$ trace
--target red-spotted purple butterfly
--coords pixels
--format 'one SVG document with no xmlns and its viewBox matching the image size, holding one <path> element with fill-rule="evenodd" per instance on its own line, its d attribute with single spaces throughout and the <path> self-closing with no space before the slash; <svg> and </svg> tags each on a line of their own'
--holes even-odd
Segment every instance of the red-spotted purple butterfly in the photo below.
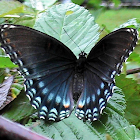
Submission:
<svg viewBox="0 0 140 140">
<path fill-rule="evenodd" d="M 80 119 L 93 121 L 99 119 L 103 109 L 106 107 L 107 102 L 113 93 L 113 88 L 115 85 L 114 78 L 116 74 L 120 74 L 123 62 L 125 62 L 129 55 L 133 50 L 136 45 L 138 33 L 135 29 L 131 28 L 125 28 L 119 29 L 109 34 L 103 38 L 93 47 L 88 55 L 84 51 L 79 54 L 79 58 L 78 60 L 71 50 L 62 43 L 56 39 L 48 35 L 33 29 L 24 26 L 8 24 L 0 25 L 0 40 L 1 46 L 6 52 L 10 57 L 13 62 L 19 66 L 20 73 L 24 76 L 25 80 L 26 93 L 30 100 L 32 105 L 37 108 L 39 113 L 39 117 L 48 120 L 58 121 L 63 119 L 69 117 L 74 107 L 74 100 L 77 101 L 75 115 Z"/>
</svg>

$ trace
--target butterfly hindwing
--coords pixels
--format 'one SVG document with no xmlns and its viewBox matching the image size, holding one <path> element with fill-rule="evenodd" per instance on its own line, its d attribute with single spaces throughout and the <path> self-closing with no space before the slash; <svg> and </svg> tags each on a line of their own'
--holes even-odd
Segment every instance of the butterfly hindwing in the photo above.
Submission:
<svg viewBox="0 0 140 140">
<path fill-rule="evenodd" d="M 77 103 L 76 113 L 75 111 L 76 116 L 80 119 L 93 121 L 99 119 L 101 114 L 102 114 L 102 110 L 106 107 L 106 104 L 108 100 L 112 95 L 112 89 L 114 85 L 114 83 L 108 83 L 104 81 L 99 77 L 95 74 L 89 70 L 86 70 L 84 73 L 84 82 L 83 87 L 84 87 L 80 97 Z"/>
<path fill-rule="evenodd" d="M 106 106 L 108 99 L 112 96 L 113 92 L 113 88 L 115 84 L 114 78 L 116 74 L 120 74 L 122 66 L 122 63 L 125 62 L 129 55 L 133 50 L 136 45 L 138 34 L 136 30 L 131 28 L 124 28 L 113 32 L 109 34 L 102 39 L 93 47 L 88 56 L 85 65 L 84 77 L 84 81 L 83 90 L 79 99 L 77 103 L 76 114 L 76 115 L 79 119 L 88 120 L 92 120 L 90 121 L 97 120 L 102 112 L 102 111 Z"/>
<path fill-rule="evenodd" d="M 72 84 L 73 70 L 72 69 L 66 70 L 65 70 L 54 73 L 51 75 L 45 76 L 41 78 L 38 78 L 34 80 L 26 80 L 27 90 L 27 95 L 31 98 L 31 102 L 34 107 L 38 109 L 39 113 L 39 117 L 48 120 L 58 121 L 69 116 L 73 108 L 74 103 L 73 105 L 72 93 L 71 88 L 72 90 Z"/>
<path fill-rule="evenodd" d="M 19 70 L 26 80 L 25 82 L 26 90 L 28 96 L 31 100 L 32 105 L 39 110 L 39 116 L 48 120 L 53 120 L 57 121 L 69 116 L 73 108 L 73 102 L 71 90 L 72 83 L 71 83 L 73 76 L 74 63 L 76 59 L 75 55 L 63 44 L 57 40 L 45 34 L 30 28 L 18 25 L 6 24 L 0 26 L 0 31 L 1 33 L 0 38 L 1 46 L 6 52 L 10 57 L 13 62 L 19 66 Z"/>
</svg>

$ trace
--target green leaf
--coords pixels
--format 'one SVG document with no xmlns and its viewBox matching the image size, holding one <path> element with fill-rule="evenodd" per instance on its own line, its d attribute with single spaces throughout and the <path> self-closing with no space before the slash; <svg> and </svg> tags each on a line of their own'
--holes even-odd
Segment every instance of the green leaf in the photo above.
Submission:
<svg viewBox="0 0 140 140">
<path fill-rule="evenodd" d="M 56 0 L 36 0 L 30 1 L 32 0 L 27 0 L 23 3 L 28 6 L 36 9 L 37 10 L 42 10 L 46 9 L 51 6 L 58 1 Z"/>
<path fill-rule="evenodd" d="M 4 80 L 3 84 L 1 86 L 1 94 L 4 94 L 5 92 L 5 99 L 4 103 L 0 109 L 4 108 L 4 107 L 15 99 L 19 94 L 23 88 L 24 80 L 22 76 L 17 73 L 18 72 L 14 70 L 14 71 L 11 72 L 11 70 L 7 75 L 5 72 L 5 78 L 6 76 L 7 80 Z M 9 91 L 8 89 L 8 84 L 10 84 L 9 90 L 10 89 Z M 7 90 L 7 94 L 6 96 L 6 92 Z M 13 75 L 15 76 L 10 76 Z M 8 77 L 10 78 L 7 78 Z M 4 89 L 5 88 L 7 89 Z M 4 99 L 4 96 L 3 97 Z"/>
<path fill-rule="evenodd" d="M 3 83 L 5 77 L 5 73 L 4 75 L 5 72 L 5 69 L 1 69 L 0 67 L 0 84 Z"/>
<path fill-rule="evenodd" d="M 20 2 L 6 1 L 0 1 L 0 10 L 1 8 L 0 13 L 0 17 L 4 17 L 8 15 L 15 15 L 16 17 L 16 14 L 24 12 L 23 11 L 24 7 L 25 6 L 20 3 Z"/>
<path fill-rule="evenodd" d="M 120 25 L 119 28 L 125 28 L 125 27 L 130 28 L 134 28 L 139 29 L 140 27 L 140 23 L 138 23 L 136 18 L 132 18 L 134 19 L 130 19 L 126 22 Z M 115 28 L 115 30 L 118 29 L 118 28 Z"/>
<path fill-rule="evenodd" d="M 31 127 L 35 125 L 34 124 L 38 122 L 39 125 L 33 128 L 34 131 L 38 132 L 43 135 L 46 136 L 47 136 L 55 140 L 78 140 L 95 139 L 97 140 L 105 138 L 105 137 L 104 133 L 100 133 L 89 123 L 84 123 L 80 120 L 76 118 L 76 116 L 72 113 L 70 118 L 64 120 L 56 123 L 48 124 L 44 123 L 44 121 L 38 121 L 34 123 L 34 122 L 31 123 L 26 126 Z M 99 126 L 98 127 L 102 128 L 102 124 L 95 122 L 97 123 L 93 123 Z"/>
<path fill-rule="evenodd" d="M 85 1 L 83 0 L 70 0 L 74 3 L 80 5 Z"/>
<path fill-rule="evenodd" d="M 0 56 L 0 68 L 8 68 L 6 67 L 10 68 L 14 68 L 19 67 L 17 65 L 13 64 L 9 57 L 8 57 L 1 55 Z"/>
<path fill-rule="evenodd" d="M 140 131 L 134 126 L 129 124 L 128 121 L 121 116 L 119 114 L 115 113 L 110 116 L 104 116 L 104 119 L 99 120 L 101 121 L 89 122 L 83 122 L 75 117 L 74 113 L 73 112 L 69 118 L 59 122 L 50 123 L 46 123 L 43 121 L 30 122 L 25 126 L 27 126 L 40 134 L 51 138 L 55 140 L 83 140 L 90 139 L 101 140 L 105 139 L 106 135 L 108 134 L 112 139 L 117 140 L 121 139 L 126 140 L 130 139 L 134 140 L 135 138 L 139 138 L 140 134 Z"/>
<path fill-rule="evenodd" d="M 113 96 L 111 98 L 108 103 L 107 107 L 105 111 L 108 112 L 109 111 L 108 115 L 109 114 L 113 114 L 116 113 L 121 115 L 122 116 L 123 116 L 125 112 L 124 112 L 126 108 L 126 103 L 124 94 L 123 94 L 121 89 L 117 87 L 115 87 L 114 90 Z"/>
<path fill-rule="evenodd" d="M 14 76 L 14 81 L 11 87 L 11 94 L 13 97 L 14 98 L 18 97 L 16 96 L 19 95 L 19 94 L 23 88 L 24 80 L 24 78 L 18 73 L 17 72 L 17 71 L 13 72 L 10 72 L 12 76 L 13 74 Z"/>
<path fill-rule="evenodd" d="M 116 76 L 116 85 L 121 88 L 124 94 L 125 94 L 126 104 L 127 106 L 125 112 L 125 118 L 131 122 L 131 123 L 137 125 L 140 120 L 140 109 L 137 108 L 140 106 L 140 95 L 139 93 L 140 89 L 140 85 L 136 83 L 138 82 L 134 80 L 129 78 L 126 78 L 125 75 L 121 75 L 119 76 L 120 77 Z"/>
<path fill-rule="evenodd" d="M 26 26 L 33 27 L 36 17 L 37 13 L 37 11 L 32 9 L 33 8 L 30 8 L 26 6 L 25 5 L 18 2 L 12 1 L 9 2 L 5 1 L 0 1 L 0 9 L 4 9 L 0 11 L 0 23 L 4 24 L 5 22 L 7 23 L 11 23 L 18 24 Z"/>
<path fill-rule="evenodd" d="M 27 117 L 29 120 L 29 118 L 35 111 L 35 109 L 31 106 L 27 97 L 26 97 L 24 92 L 21 92 L 18 97 L 19 98 L 17 98 L 13 101 L 9 104 L 11 105 L 9 105 L 4 108 L 5 109 L 1 111 L 0 114 L 2 113 L 4 117 L 11 119 L 11 120 L 19 122 L 20 121 L 24 118 L 24 121 Z"/>
<path fill-rule="evenodd" d="M 140 55 L 138 54 L 136 53 L 138 52 L 133 52 L 129 57 L 127 61 L 135 62 L 139 64 L 140 64 Z"/>
<path fill-rule="evenodd" d="M 83 51 L 85 48 L 85 52 L 88 53 L 94 45 L 97 40 L 99 36 L 98 30 L 99 28 L 99 26 L 95 23 L 94 18 L 89 12 L 89 11 L 84 8 L 79 6 L 72 3 L 70 4 L 62 4 L 54 6 L 49 9 L 45 12 L 40 15 L 39 16 L 35 24 L 34 28 L 47 34 L 52 36 L 62 42 L 74 52 L 74 53 L 78 58 L 78 56 L 82 49 Z"/>
<path fill-rule="evenodd" d="M 124 118 L 121 116 L 117 114 L 113 114 L 112 116 L 105 125 L 106 125 L 107 128 L 108 126 L 108 132 L 111 136 L 113 139 L 114 140 L 138 140 L 140 137 L 140 132 L 134 125 L 130 125 L 128 121 Z"/>
<path fill-rule="evenodd" d="M 87 4 L 88 5 L 91 7 L 98 8 L 98 10 L 102 1 L 100 0 L 89 0 Z"/>
<path fill-rule="evenodd" d="M 119 0 L 112 0 L 113 4 L 114 3 L 116 7 L 120 5 L 121 3 L 121 1 Z"/>
</svg>

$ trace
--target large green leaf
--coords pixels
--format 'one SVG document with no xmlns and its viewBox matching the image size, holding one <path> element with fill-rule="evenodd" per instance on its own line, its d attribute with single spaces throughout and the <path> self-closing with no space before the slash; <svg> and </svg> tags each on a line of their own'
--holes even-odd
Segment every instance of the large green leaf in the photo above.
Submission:
<svg viewBox="0 0 140 140">
<path fill-rule="evenodd" d="M 140 85 L 136 83 L 138 82 L 134 80 L 129 78 L 126 78 L 125 75 L 120 75 L 118 78 L 116 75 L 116 85 L 121 88 L 125 95 L 126 100 L 126 104 L 127 106 L 125 112 L 125 116 L 127 119 L 128 120 L 133 124 L 137 125 L 140 121 L 140 109 L 138 108 L 140 105 Z"/>
<path fill-rule="evenodd" d="M 68 4 L 62 4 L 54 6 L 49 9 L 45 12 L 40 15 L 39 16 L 35 24 L 34 28 L 50 35 L 54 37 L 62 42 L 73 51 L 76 56 L 80 53 L 80 49 L 83 50 L 85 49 L 85 52 L 88 53 L 94 45 L 97 40 L 99 36 L 98 32 L 99 26 L 95 23 L 94 18 L 89 12 L 89 11 L 84 8 L 79 6 L 72 3 Z"/>
<path fill-rule="evenodd" d="M 104 114 L 104 119 L 99 120 L 101 121 L 96 121 L 92 123 L 88 122 L 83 122 L 77 119 L 73 113 L 72 113 L 70 118 L 64 120 L 60 122 L 54 123 L 46 123 L 43 121 L 39 121 L 39 120 L 35 122 L 31 122 L 26 125 L 27 126 L 31 128 L 35 131 L 43 135 L 54 139 L 55 140 L 83 140 L 87 139 L 104 140 L 106 137 L 106 140 L 108 136 L 114 140 L 121 140 L 119 139 L 126 140 L 134 140 L 140 138 L 140 133 L 138 129 L 137 130 L 135 126 L 129 124 L 128 121 L 121 116 L 119 114 L 115 113 L 110 116 L 105 116 Z M 35 126 L 36 124 L 36 127 L 32 127 Z"/>
</svg>

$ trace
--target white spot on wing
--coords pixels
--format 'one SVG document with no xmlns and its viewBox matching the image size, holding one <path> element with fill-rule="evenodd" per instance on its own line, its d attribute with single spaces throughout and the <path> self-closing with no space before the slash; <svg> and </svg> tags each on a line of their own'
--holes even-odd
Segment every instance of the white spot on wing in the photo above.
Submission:
<svg viewBox="0 0 140 140">
<path fill-rule="evenodd" d="M 93 110 L 93 113 L 97 112 L 99 110 L 95 107 Z"/>
<path fill-rule="evenodd" d="M 62 100 L 60 96 L 58 94 L 56 97 L 56 102 L 58 105 L 61 101 Z"/>
<path fill-rule="evenodd" d="M 66 113 L 63 109 L 60 113 L 59 117 L 61 118 L 59 119 L 64 119 L 65 117 L 65 113 Z"/>
<path fill-rule="evenodd" d="M 63 105 L 66 107 L 70 106 L 70 102 L 69 98 L 66 102 L 65 98 L 63 101 Z"/>
<path fill-rule="evenodd" d="M 108 96 L 107 101 L 108 102 L 111 97 L 112 96 Z"/>
<path fill-rule="evenodd" d="M 3 28 L 7 28 L 8 26 L 9 25 L 4 25 Z"/>
<path fill-rule="evenodd" d="M 6 40 L 3 40 L 4 44 L 7 44 Z"/>
<path fill-rule="evenodd" d="M 56 121 L 55 120 L 55 118 L 49 117 L 48 120 Z"/>
<path fill-rule="evenodd" d="M 92 112 L 90 111 L 92 110 L 88 109 L 87 108 L 86 115 L 89 115 L 87 114 Z"/>
<path fill-rule="evenodd" d="M 32 104 L 32 106 L 36 109 L 37 109 L 36 105 Z"/>
<path fill-rule="evenodd" d="M 100 96 L 100 89 L 97 89 L 97 95 Z"/>
<path fill-rule="evenodd" d="M 92 97 L 92 101 L 95 102 L 95 94 L 93 94 Z"/>
<path fill-rule="evenodd" d="M 23 68 L 22 71 L 27 75 L 29 75 L 29 73 L 27 69 L 25 68 Z"/>
<path fill-rule="evenodd" d="M 18 59 L 18 62 L 20 66 L 23 66 L 23 62 L 22 61 Z"/>
<path fill-rule="evenodd" d="M 70 110 L 66 110 L 66 115 L 68 118 L 70 114 Z"/>
<path fill-rule="evenodd" d="M 86 102 L 88 105 L 90 102 L 90 97 L 87 97 Z"/>
<path fill-rule="evenodd" d="M 106 106 L 103 106 L 100 111 L 100 114 L 102 114 L 102 112 L 105 107 Z"/>
<path fill-rule="evenodd" d="M 45 96 L 46 93 L 47 95 L 48 89 L 46 86 L 42 91 L 42 92 Z"/>
<path fill-rule="evenodd" d="M 39 104 L 41 104 L 41 97 L 36 97 L 35 100 L 38 101 Z"/>
<path fill-rule="evenodd" d="M 17 26 L 12 25 L 11 24 L 9 28 L 15 28 Z"/>
<path fill-rule="evenodd" d="M 31 80 L 28 80 L 30 86 L 34 85 L 33 84 L 33 80 L 29 79 Z"/>
<path fill-rule="evenodd" d="M 102 81 L 101 85 L 101 89 L 105 88 L 104 87 L 104 83 Z"/>
<path fill-rule="evenodd" d="M 53 93 L 50 93 L 48 97 L 48 100 L 51 101 L 53 99 L 54 95 Z"/>
<path fill-rule="evenodd" d="M 30 90 L 35 96 L 36 92 L 36 89 L 32 88 Z"/>
<path fill-rule="evenodd" d="M 46 118 L 42 115 L 38 116 L 41 118 L 39 119 L 44 119 Z"/>
<path fill-rule="evenodd" d="M 78 106 L 82 108 L 84 106 L 85 102 L 85 100 L 82 101 L 81 99 L 78 104 Z"/>
<path fill-rule="evenodd" d="M 26 95 L 28 98 L 30 102 L 31 100 L 31 99 L 29 95 L 27 94 Z"/>
<path fill-rule="evenodd" d="M 46 113 L 44 111 L 40 111 L 39 113 L 40 119 L 42 115 L 43 117 L 44 119 L 45 117 L 44 116 L 46 116 Z"/>
<path fill-rule="evenodd" d="M 97 118 L 93 118 L 93 121 L 97 120 Z"/>
<path fill-rule="evenodd" d="M 41 88 L 44 87 L 45 83 L 44 85 L 44 82 L 40 81 L 38 85 L 40 89 Z"/>
<path fill-rule="evenodd" d="M 48 110 L 46 106 L 42 106 L 41 111 L 48 112 Z"/>
</svg>

